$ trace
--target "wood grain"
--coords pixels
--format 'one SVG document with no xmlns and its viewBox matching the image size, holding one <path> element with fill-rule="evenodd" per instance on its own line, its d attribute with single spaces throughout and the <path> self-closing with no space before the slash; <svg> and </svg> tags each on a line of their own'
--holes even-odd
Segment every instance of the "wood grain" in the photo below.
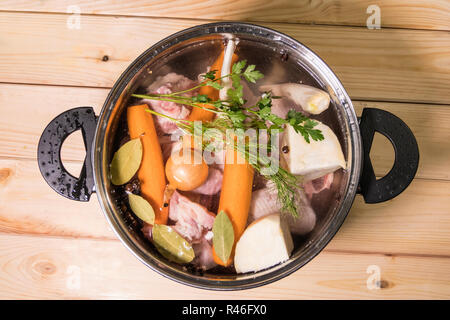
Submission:
<svg viewBox="0 0 450 320">
<path fill-rule="evenodd" d="M 2 250 L 0 257 L 0 298 L 5 299 L 91 299 L 186 299 L 267 299 L 363 299 L 400 299 L 406 297 L 412 299 L 444 299 L 450 296 L 450 258 L 394 257 L 379 255 L 332 253 L 323 252 L 307 265 L 288 277 L 267 286 L 244 291 L 224 292 L 213 292 L 187 287 L 164 278 L 143 265 L 117 241 L 48 238 L 24 236 L 0 235 L 0 243 Z M 367 273 L 369 265 L 380 269 L 380 289 L 369 290 L 366 284 L 372 272 Z"/>
<path fill-rule="evenodd" d="M 376 252 L 416 255 L 437 255 L 450 256 L 450 181 L 416 179 L 403 194 L 392 200 L 385 203 L 368 205 L 358 195 L 344 224 L 325 250 L 335 251 Z M 95 195 L 89 203 L 81 203 L 69 200 L 60 196 L 47 186 L 33 160 L 11 160 L 5 159 L 0 161 L 0 232 L 19 234 L 32 234 L 59 237 L 77 237 L 103 239 L 115 239 L 102 213 Z M 72 169 L 71 163 L 67 168 Z"/>
<path fill-rule="evenodd" d="M 157 41 L 180 30 L 203 22 L 198 20 L 183 20 L 177 19 L 94 16 L 81 16 L 81 30 L 73 30 L 66 27 L 68 16 L 63 14 L 37 14 L 0 12 L 0 82 L 29 83 L 100 87 L 111 87 L 121 73 L 133 59 Z M 343 82 L 349 93 L 355 99 L 382 101 L 406 101 L 449 104 L 450 100 L 449 48 L 443 44 L 450 42 L 450 33 L 437 31 L 402 30 L 394 29 L 370 30 L 364 28 L 296 25 L 288 24 L 264 23 L 266 25 L 286 33 L 306 44 L 319 54 L 333 69 Z M 105 55 L 109 57 L 106 62 L 102 60 Z"/>
<path fill-rule="evenodd" d="M 252 0 L 239 2 L 228 0 L 125 1 L 49 0 L 43 1 L 5 0 L 0 3 L 0 219 L 0 299 L 52 299 L 63 298 L 82 299 L 306 299 L 317 298 L 340 299 L 450 299 L 450 143 L 450 48 L 449 2 L 445 0 L 380 0 L 382 30 L 370 30 L 363 27 L 368 16 L 366 9 L 372 0 L 295 1 L 291 0 L 273 1 Z M 36 146 L 42 130 L 58 114 L 72 107 L 91 105 L 98 114 L 110 88 L 126 67 L 143 51 L 159 40 L 182 29 L 206 22 L 229 19 L 256 22 L 286 33 L 304 43 L 320 55 L 337 74 L 353 99 L 358 115 L 364 107 L 376 107 L 395 113 L 409 125 L 418 140 L 421 156 L 417 177 L 406 191 L 389 202 L 368 206 L 358 195 L 345 222 L 323 252 L 305 267 L 286 278 L 264 287 L 242 292 L 212 292 L 187 287 L 166 279 L 147 268 L 129 253 L 110 229 L 95 196 L 87 203 L 74 202 L 57 195 L 41 177 L 36 160 Z M 63 147 L 63 161 L 68 170 L 76 175 L 84 157 L 81 134 L 71 135 Z M 393 153 L 388 143 L 377 137 L 371 155 L 377 175 L 387 172 L 392 165 Z M 66 13 L 69 5 L 81 6 L 81 30 L 67 28 L 67 20 L 74 17 Z M 380 267 L 380 289 L 368 290 L 368 266 Z"/>
<path fill-rule="evenodd" d="M 54 117 L 68 109 L 80 106 L 93 106 L 98 114 L 109 91 L 108 89 L 28 85 L 20 85 L 0 84 L 0 108 L 2 112 L 0 119 L 0 157 L 35 159 L 37 143 L 41 134 L 45 127 Z M 450 180 L 450 128 L 448 124 L 450 120 L 450 106 L 414 104 L 354 101 L 356 112 L 360 115 L 363 107 L 373 107 L 382 109 L 392 112 L 402 119 L 410 126 L 418 141 L 421 157 L 417 176 L 421 178 Z M 381 140 L 375 140 L 372 155 L 376 172 L 379 176 L 389 171 L 393 163 L 393 152 L 390 144 Z M 77 134 L 69 137 L 63 145 L 63 161 L 83 161 L 85 154 L 81 134 Z"/>
<path fill-rule="evenodd" d="M 366 204 L 360 196 L 356 197 L 349 214 L 345 222 L 335 237 L 327 247 L 327 250 L 396 253 L 415 255 L 441 255 L 450 257 L 450 250 L 448 245 L 450 225 L 450 181 L 415 179 L 407 189 L 399 196 L 386 202 L 377 204 Z"/>
<path fill-rule="evenodd" d="M 50 86 L 20 85 L 0 84 L 0 111 L 2 115 L 0 119 L 0 157 L 18 158 L 29 158 L 36 159 L 38 142 L 41 134 L 49 122 L 59 114 L 69 109 L 82 106 L 92 106 L 98 115 L 109 91 L 105 89 Z M 62 160 L 67 160 L 83 161 L 85 156 L 84 144 L 79 133 L 74 137 L 70 136 L 63 144 Z"/>
<path fill-rule="evenodd" d="M 379 108 L 390 112 L 394 114 L 404 121 L 411 129 L 417 140 L 420 154 L 419 167 L 416 177 L 431 179 L 440 179 L 449 180 L 450 178 L 450 144 L 450 128 L 448 124 L 450 121 L 450 106 L 377 102 L 370 102 L 354 101 L 354 106 L 358 115 L 361 115 L 363 108 Z M 372 149 L 371 155 L 376 174 L 381 175 L 389 171 L 393 164 L 394 159 L 392 146 L 385 140 L 375 140 Z"/>
<path fill-rule="evenodd" d="M 72 201 L 59 195 L 50 188 L 42 177 L 35 161 L 0 160 L 0 232 L 21 234 L 25 233 L 67 237 L 86 237 L 115 239 L 113 233 L 109 228 L 100 208 L 95 193 L 89 202 L 82 202 Z M 74 170 L 75 164 L 69 163 L 65 165 L 69 171 Z"/>
<path fill-rule="evenodd" d="M 102 1 L 76 0 L 65 1 L 57 0 L 38 1 L 22 0 L 3 0 L 0 4 L 0 10 L 43 12 L 72 12 L 69 6 L 78 6 L 83 14 L 129 15 L 138 16 L 167 17 L 224 20 L 305 23 L 366 26 L 366 21 L 369 16 L 366 9 L 374 3 L 380 7 L 382 27 L 391 27 L 450 30 L 448 19 L 450 11 L 450 3 L 445 0 L 430 0 L 425 3 L 420 0 L 411 0 L 407 2 L 400 0 L 379 0 L 375 2 L 368 0 L 333 0 L 327 1 L 315 0 L 311 1 L 303 0 L 279 0 L 275 1 L 259 0 L 247 0 L 243 1 L 221 0 L 198 1 L 194 0 L 160 1 L 136 0 L 119 2 L 110 0 Z"/>
</svg>

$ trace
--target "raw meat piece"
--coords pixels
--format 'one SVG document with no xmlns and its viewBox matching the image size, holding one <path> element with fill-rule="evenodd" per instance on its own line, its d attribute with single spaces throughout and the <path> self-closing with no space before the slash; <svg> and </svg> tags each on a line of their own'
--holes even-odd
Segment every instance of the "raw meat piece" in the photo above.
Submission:
<svg viewBox="0 0 450 320">
<path fill-rule="evenodd" d="M 181 75 L 174 73 L 170 73 L 162 77 L 158 77 L 147 89 L 147 93 L 160 94 L 168 94 L 194 87 L 195 86 L 195 82 Z M 168 101 L 162 101 L 143 99 L 142 102 L 147 104 L 155 111 L 177 119 L 186 119 L 189 115 L 191 111 L 190 107 L 172 102 Z M 166 133 L 172 133 L 178 129 L 177 125 L 172 121 L 163 117 L 158 116 L 154 116 L 157 128 L 158 135 Z M 189 97 L 197 93 L 195 91 L 191 91 L 182 95 Z"/>
<path fill-rule="evenodd" d="M 252 192 L 252 199 L 249 212 L 248 224 L 255 220 L 267 215 L 281 212 L 281 206 L 278 201 L 276 190 L 269 183 L 268 187 Z M 314 228 L 316 220 L 316 216 L 307 197 L 303 191 L 299 189 L 297 196 L 299 200 L 299 206 L 300 210 L 299 217 L 296 219 L 288 214 L 282 214 L 282 218 L 288 222 L 291 233 L 302 235 L 309 233 Z"/>
<path fill-rule="evenodd" d="M 305 182 L 303 185 L 304 190 L 309 199 L 311 199 L 313 195 L 321 192 L 330 188 L 333 182 L 334 178 L 334 173 L 329 173 L 325 175 L 316 179 Z"/>
<path fill-rule="evenodd" d="M 207 180 L 200 186 L 193 190 L 193 192 L 202 194 L 207 195 L 213 195 L 219 192 L 221 189 L 222 184 L 223 174 L 220 170 L 215 168 L 209 167 L 209 170 Z"/>
<path fill-rule="evenodd" d="M 190 200 L 176 191 L 171 195 L 169 210 L 169 218 L 177 223 L 173 227 L 181 236 L 191 243 L 199 243 L 204 233 L 212 229 L 215 215 L 207 210 L 206 208 L 201 205 Z"/>
</svg>

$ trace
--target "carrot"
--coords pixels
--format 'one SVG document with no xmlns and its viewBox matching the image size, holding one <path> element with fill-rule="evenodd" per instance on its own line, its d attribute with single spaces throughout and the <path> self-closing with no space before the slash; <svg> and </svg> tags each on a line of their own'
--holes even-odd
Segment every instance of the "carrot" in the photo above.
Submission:
<svg viewBox="0 0 450 320">
<path fill-rule="evenodd" d="M 127 111 L 127 119 L 130 138 L 133 139 L 140 137 L 143 145 L 143 158 L 138 173 L 138 178 L 140 182 L 142 196 L 151 204 L 155 212 L 155 224 L 166 224 L 168 219 L 168 208 L 164 206 L 164 192 L 166 184 L 163 159 L 160 145 L 158 139 L 152 115 L 146 111 L 149 107 L 145 105 L 130 106 Z"/>
<path fill-rule="evenodd" d="M 193 121 L 211 121 L 214 115 L 214 113 L 203 109 L 194 107 L 188 119 L 188 120 Z M 212 100 L 214 101 L 219 99 L 219 91 L 209 86 L 204 86 L 199 89 L 199 94 L 206 95 Z M 220 55 L 212 65 L 210 70 L 217 70 L 215 74 L 215 79 L 221 78 L 221 71 L 224 58 L 224 51 L 222 51 Z M 232 64 L 237 63 L 238 56 L 234 53 L 232 59 Z M 200 106 L 206 108 L 213 108 L 213 106 L 206 104 L 197 104 Z"/>
<path fill-rule="evenodd" d="M 254 170 L 252 166 L 246 161 L 242 164 L 242 155 L 232 147 L 228 147 L 226 151 L 226 160 L 224 168 L 222 187 L 219 204 L 218 211 L 225 211 L 229 218 L 233 226 L 234 232 L 234 243 L 231 255 L 227 262 L 223 262 L 216 254 L 213 247 L 213 258 L 216 263 L 223 266 L 228 266 L 232 263 L 235 245 L 244 231 L 247 222 L 251 199 Z M 234 162 L 229 164 L 233 158 Z"/>
</svg>

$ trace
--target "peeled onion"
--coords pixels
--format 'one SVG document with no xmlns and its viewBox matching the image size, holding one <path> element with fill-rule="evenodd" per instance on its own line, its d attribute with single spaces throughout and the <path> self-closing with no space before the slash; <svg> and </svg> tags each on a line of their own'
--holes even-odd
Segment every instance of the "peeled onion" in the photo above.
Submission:
<svg viewBox="0 0 450 320">
<path fill-rule="evenodd" d="M 182 191 L 190 191 L 202 185 L 206 180 L 208 176 L 208 166 L 205 162 L 200 151 L 191 149 L 184 148 L 180 151 L 171 155 L 166 164 L 165 171 L 170 186 Z M 196 158 L 199 163 L 195 163 Z"/>
</svg>

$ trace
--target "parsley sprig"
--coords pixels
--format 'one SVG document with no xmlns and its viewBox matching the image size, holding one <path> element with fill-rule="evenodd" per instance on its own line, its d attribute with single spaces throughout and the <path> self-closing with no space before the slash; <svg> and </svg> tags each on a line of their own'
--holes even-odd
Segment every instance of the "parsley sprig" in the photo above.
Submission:
<svg viewBox="0 0 450 320">
<path fill-rule="evenodd" d="M 245 106 L 247 102 L 244 97 L 242 81 L 253 83 L 262 78 L 263 74 L 257 70 L 255 65 L 248 65 L 245 59 L 234 64 L 230 74 L 220 77 L 216 77 L 217 70 L 212 70 L 202 75 L 203 81 L 196 86 L 188 89 L 168 94 L 133 94 L 132 97 L 162 101 L 169 101 L 213 112 L 217 115 L 214 120 L 202 124 L 204 147 L 211 141 L 218 137 L 208 137 L 209 129 L 218 129 L 225 137 L 228 129 L 241 129 L 242 132 L 248 129 L 267 129 L 270 133 L 274 130 L 283 131 L 288 124 L 296 131 L 303 136 L 306 142 L 324 140 L 321 130 L 315 129 L 318 123 L 295 110 L 290 110 L 285 119 L 272 113 L 272 99 L 281 98 L 272 95 L 271 91 L 263 93 L 256 103 L 251 106 Z M 278 199 L 284 211 L 298 217 L 298 201 L 296 197 L 299 186 L 299 179 L 281 167 L 273 174 L 264 173 L 270 162 L 269 157 L 265 157 L 258 153 L 251 152 L 253 146 L 249 142 L 243 150 L 239 150 L 254 168 L 267 179 L 273 182 L 278 192 Z M 227 89 L 227 100 L 211 100 L 206 94 L 197 94 L 188 98 L 185 93 L 193 92 L 206 85 L 218 90 L 224 89 L 223 80 L 231 80 L 231 87 Z M 148 111 L 154 115 L 164 117 L 176 123 L 178 127 L 190 134 L 194 134 L 194 122 L 189 120 L 177 119 L 150 109 Z M 229 139 L 224 139 L 224 143 L 230 141 Z"/>
</svg>

